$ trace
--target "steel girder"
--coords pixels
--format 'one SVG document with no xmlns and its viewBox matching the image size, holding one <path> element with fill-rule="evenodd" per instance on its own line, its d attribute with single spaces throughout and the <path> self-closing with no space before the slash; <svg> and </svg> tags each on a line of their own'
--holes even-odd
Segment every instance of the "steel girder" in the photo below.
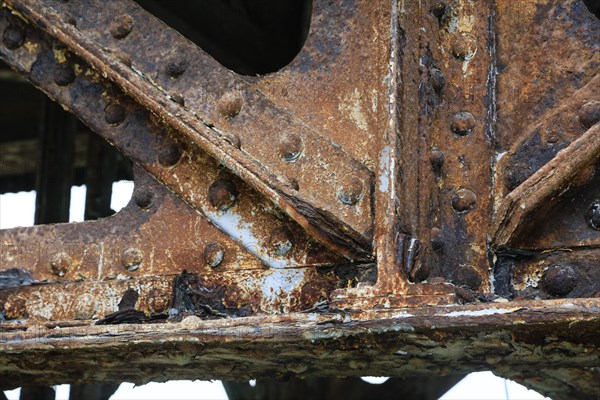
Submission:
<svg viewBox="0 0 600 400">
<path fill-rule="evenodd" d="M 519 379 L 557 398 L 598 396 L 600 173 L 598 50 L 599 23 L 581 1 L 563 0 L 525 2 L 456 0 L 446 2 L 348 1 L 341 4 L 315 0 L 309 37 L 299 55 L 281 71 L 261 77 L 242 77 L 224 68 L 202 50 L 131 1 L 6 0 L 2 2 L 0 58 L 73 113 L 137 164 L 133 201 L 120 214 L 103 220 L 1 231 L 2 308 L 1 381 L 5 388 L 34 383 L 162 380 L 187 377 L 219 379 L 300 376 L 400 375 L 459 372 L 487 369 Z"/>
</svg>

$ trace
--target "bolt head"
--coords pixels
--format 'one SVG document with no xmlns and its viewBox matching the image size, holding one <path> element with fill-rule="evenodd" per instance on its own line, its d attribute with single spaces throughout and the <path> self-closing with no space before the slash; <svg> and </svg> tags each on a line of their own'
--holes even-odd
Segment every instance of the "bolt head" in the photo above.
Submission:
<svg viewBox="0 0 600 400">
<path fill-rule="evenodd" d="M 128 271 L 131 272 L 137 270 L 140 266 L 142 262 L 143 258 L 142 252 L 138 248 L 129 247 L 122 252 L 121 259 L 122 266 Z"/>
<path fill-rule="evenodd" d="M 461 214 L 466 213 L 472 210 L 476 205 L 477 199 L 475 194 L 471 190 L 462 188 L 455 193 L 452 198 L 452 207 L 456 212 Z"/>
<path fill-rule="evenodd" d="M 119 104 L 115 103 L 110 103 L 112 104 L 108 104 L 104 110 L 105 116 L 105 121 L 110 124 L 114 125 L 118 125 L 124 121 L 126 116 L 126 112 L 123 106 Z"/>
<path fill-rule="evenodd" d="M 116 39 L 122 39 L 129 35 L 133 28 L 133 20 L 131 16 L 126 14 L 124 14 L 116 17 L 110 25 L 109 30 L 110 34 Z"/>
<path fill-rule="evenodd" d="M 185 72 L 189 66 L 189 61 L 185 58 L 177 58 L 170 60 L 167 64 L 165 68 L 166 73 L 172 78 L 177 78 L 181 76 Z"/>
<path fill-rule="evenodd" d="M 429 157 L 430 162 L 434 171 L 439 172 L 441 169 L 443 165 L 444 161 L 444 156 L 443 152 L 436 148 L 435 148 L 431 150 Z"/>
<path fill-rule="evenodd" d="M 475 118 L 471 113 L 467 112 L 457 112 L 453 117 L 451 124 L 451 130 L 456 134 L 460 136 L 465 136 L 470 134 L 475 125 Z"/>
<path fill-rule="evenodd" d="M 224 249 L 222 245 L 218 243 L 210 243 L 205 247 L 204 254 L 204 259 L 207 265 L 213 268 L 218 267 L 222 262 L 224 258 Z"/>
<path fill-rule="evenodd" d="M 595 200 L 588 208 L 585 215 L 587 224 L 593 229 L 600 230 L 600 200 Z"/>
<path fill-rule="evenodd" d="M 143 209 L 148 209 L 152 206 L 155 196 L 153 191 L 149 188 L 142 188 L 135 191 L 133 197 L 135 202 L 137 206 Z"/>
<path fill-rule="evenodd" d="M 554 265 L 546 269 L 542 277 L 542 286 L 548 293 L 554 296 L 564 296 L 570 293 L 575 287 L 577 283 L 577 274 L 573 268 L 569 266 Z"/>
<path fill-rule="evenodd" d="M 600 121 L 600 101 L 592 101 L 583 105 L 579 111 L 579 121 L 587 130 Z"/>
<path fill-rule="evenodd" d="M 286 162 L 290 163 L 295 161 L 299 158 L 302 153 L 304 147 L 302 138 L 300 136 L 293 134 L 289 134 L 284 136 L 280 142 L 278 149 L 280 157 Z"/>
<path fill-rule="evenodd" d="M 462 33 L 457 35 L 452 43 L 451 51 L 454 57 L 462 61 L 468 61 L 472 59 L 476 52 L 477 48 L 477 41 L 475 37 L 469 34 Z"/>
<path fill-rule="evenodd" d="M 158 155 L 158 161 L 162 166 L 167 167 L 172 167 L 176 165 L 180 160 L 182 155 L 178 145 L 174 143 L 165 145 L 159 152 Z"/>
<path fill-rule="evenodd" d="M 231 119 L 238 115 L 242 108 L 243 104 L 243 99 L 240 93 L 236 92 L 227 92 L 219 99 L 217 107 L 219 112 L 223 117 Z"/>
<path fill-rule="evenodd" d="M 338 198 L 340 202 L 346 205 L 353 205 L 357 203 L 361 200 L 363 196 L 364 186 L 363 182 L 357 178 L 351 178 L 344 181 L 341 187 L 338 191 Z"/>
<path fill-rule="evenodd" d="M 63 252 L 60 252 L 53 255 L 50 260 L 49 265 L 50 269 L 53 274 L 57 276 L 62 277 L 68 272 L 71 267 L 72 263 L 71 257 L 67 253 Z"/>
<path fill-rule="evenodd" d="M 209 188 L 208 195 L 209 202 L 220 211 L 227 211 L 234 205 L 237 200 L 238 192 L 236 186 L 232 180 L 224 178 L 220 178 L 213 183 Z"/>
<path fill-rule="evenodd" d="M 25 40 L 25 32 L 21 28 L 11 25 L 6 28 L 3 34 L 2 40 L 4 45 L 11 50 L 15 50 L 19 48 L 24 44 Z"/>
<path fill-rule="evenodd" d="M 72 83 L 75 79 L 75 74 L 73 70 L 72 66 L 67 63 L 61 63 L 55 67 L 54 72 L 54 81 L 57 85 L 62 86 L 66 86 Z"/>
<path fill-rule="evenodd" d="M 278 228 L 272 232 L 269 238 L 269 245 L 271 248 L 274 255 L 280 256 L 284 256 L 289 253 L 293 246 L 293 235 L 290 229 L 286 225 Z"/>
</svg>

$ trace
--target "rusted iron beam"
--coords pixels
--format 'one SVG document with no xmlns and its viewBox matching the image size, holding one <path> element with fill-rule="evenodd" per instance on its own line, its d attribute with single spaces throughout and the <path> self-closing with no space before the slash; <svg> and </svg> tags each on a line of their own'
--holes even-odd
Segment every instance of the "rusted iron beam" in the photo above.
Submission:
<svg viewBox="0 0 600 400">
<path fill-rule="evenodd" d="M 184 135 L 188 141 L 193 141 L 276 204 L 321 242 L 340 253 L 353 258 L 369 258 L 371 254 L 371 231 L 372 221 L 371 196 L 372 178 L 368 169 L 352 158 L 341 148 L 318 134 L 310 127 L 270 101 L 246 82 L 227 71 L 202 51 L 132 2 L 110 2 L 62 3 L 38 1 L 7 2 L 11 8 L 53 36 L 135 99 Z M 165 45 L 160 47 L 154 38 L 151 44 L 145 41 L 151 36 L 163 38 Z M 265 143 L 279 143 L 277 151 L 266 151 Z M 185 82 L 192 82 L 195 87 L 202 87 L 202 93 L 192 92 Z M 158 64 L 166 58 L 171 59 L 163 67 Z M 295 190 L 296 184 L 288 184 L 292 178 L 302 190 Z M 312 185 L 315 180 L 319 182 L 318 189 Z M 179 58 L 174 56 L 173 51 L 179 52 Z M 143 52 L 130 50 L 144 48 Z M 127 54 L 126 60 L 118 55 Z"/>
<path fill-rule="evenodd" d="M 600 321 L 600 311 L 597 300 L 572 299 L 488 304 L 476 306 L 436 307 L 402 311 L 363 311 L 355 313 L 295 314 L 277 316 L 205 321 L 192 316 L 179 323 L 161 324 L 63 327 L 28 324 L 28 330 L 14 329 L 0 333 L 3 350 L 0 354 L 2 369 L 0 385 L 6 389 L 26 383 L 91 382 L 101 377 L 104 382 L 125 380 L 139 384 L 177 378 L 241 380 L 265 377 L 284 378 L 288 376 L 361 376 L 367 373 L 397 376 L 443 374 L 477 370 L 508 370 L 533 371 L 560 364 L 561 368 L 597 366 L 599 346 L 597 331 Z M 593 388 L 593 381 L 582 385 Z"/>
<path fill-rule="evenodd" d="M 596 123 L 584 134 L 558 153 L 553 159 L 537 171 L 508 195 L 501 205 L 496 215 L 495 225 L 494 245 L 498 247 L 510 245 L 511 239 L 519 233 L 518 229 L 523 227 L 527 219 L 546 202 L 554 200 L 567 190 L 577 174 L 595 164 L 600 157 L 600 123 Z"/>
<path fill-rule="evenodd" d="M 183 269 L 199 278 L 196 288 L 205 301 L 225 315 L 298 311 L 311 308 L 314 304 L 326 298 L 340 279 L 333 273 L 321 273 L 313 266 L 283 270 L 270 268 L 265 265 L 141 170 L 137 168 L 135 190 L 131 201 L 126 208 L 111 218 L 74 224 L 62 224 L 2 230 L 2 267 L 27 271 L 35 285 L 27 287 L 3 287 L 0 296 L 4 317 L 13 320 L 27 318 L 33 320 L 60 320 L 101 318 L 117 310 L 117 305 L 128 288 L 133 288 L 140 297 L 136 310 L 148 315 L 168 313 L 170 307 L 174 307 L 173 286 L 174 279 Z"/>
<path fill-rule="evenodd" d="M 302 229 L 280 213 L 273 204 L 261 197 L 246 184 L 225 171 L 218 162 L 208 156 L 194 143 L 186 140 L 124 94 L 116 87 L 70 53 L 60 53 L 64 62 L 60 63 L 55 57 L 52 44 L 46 36 L 29 27 L 27 31 L 28 41 L 35 50 L 31 52 L 23 47 L 0 55 L 7 63 L 27 76 L 31 81 L 82 119 L 91 128 L 147 170 L 244 247 L 267 265 L 278 268 L 311 264 L 329 265 L 345 260 L 328 252 Z M 66 85 L 55 84 L 55 71 L 70 68 L 73 72 L 73 81 Z M 18 26 L 16 17 L 5 16 L 2 22 L 5 26 Z"/>
</svg>

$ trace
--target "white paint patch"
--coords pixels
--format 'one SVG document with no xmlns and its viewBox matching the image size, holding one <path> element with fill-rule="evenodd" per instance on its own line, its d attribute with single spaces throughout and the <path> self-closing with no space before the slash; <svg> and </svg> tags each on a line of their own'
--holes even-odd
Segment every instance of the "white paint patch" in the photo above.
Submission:
<svg viewBox="0 0 600 400">
<path fill-rule="evenodd" d="M 496 153 L 495 158 L 496 162 L 500 161 L 507 153 L 505 150 L 504 152 Z"/>
<path fill-rule="evenodd" d="M 391 315 L 391 318 L 405 318 L 414 317 L 414 315 L 409 313 L 396 313 Z"/>
<path fill-rule="evenodd" d="M 300 287 L 305 277 L 305 269 L 273 269 L 270 274 L 265 277 L 261 287 L 262 293 L 261 305 L 264 311 L 274 311 L 278 312 L 282 310 L 271 310 L 273 304 L 281 303 L 285 304 L 289 304 L 289 299 L 293 289 Z M 286 312 L 289 310 L 284 310 L 282 311 Z"/>
<path fill-rule="evenodd" d="M 368 125 L 366 117 L 363 112 L 362 108 L 363 109 L 360 92 L 355 88 L 353 93 L 350 95 L 345 97 L 338 107 L 339 110 L 343 112 L 347 112 L 349 116 L 358 128 L 364 131 L 368 131 Z"/>
<path fill-rule="evenodd" d="M 516 308 L 512 309 L 494 309 L 474 310 L 456 311 L 446 314 L 441 315 L 447 317 L 468 316 L 484 316 L 498 314 L 504 314 L 511 313 L 520 309 L 521 308 Z"/>
<path fill-rule="evenodd" d="M 292 260 L 287 259 L 271 254 L 267 254 L 264 247 L 258 239 L 253 234 L 252 229 L 252 225 L 243 221 L 241 217 L 230 209 L 225 212 L 216 212 L 207 210 L 203 210 L 208 218 L 218 227 L 254 255 L 270 267 L 276 269 L 282 269 L 296 265 Z"/>
<path fill-rule="evenodd" d="M 386 194 L 389 190 L 390 180 L 390 167 L 389 163 L 390 155 L 390 146 L 385 146 L 382 151 L 380 157 L 380 163 L 379 168 L 380 172 L 379 181 L 379 191 Z"/>
</svg>

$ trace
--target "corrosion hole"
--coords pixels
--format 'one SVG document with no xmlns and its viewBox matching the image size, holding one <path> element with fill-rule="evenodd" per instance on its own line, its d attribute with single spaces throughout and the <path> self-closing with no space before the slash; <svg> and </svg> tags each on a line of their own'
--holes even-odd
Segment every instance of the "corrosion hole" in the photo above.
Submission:
<svg viewBox="0 0 600 400">
<path fill-rule="evenodd" d="M 600 19 L 600 3 L 596 0 L 583 0 L 583 2 L 590 12 Z"/>
<path fill-rule="evenodd" d="M 309 30 L 312 11 L 312 0 L 296 0 L 292 1 L 270 0 L 204 1 L 174 0 L 169 1 L 153 0 L 135 0 L 143 7 L 201 47 L 224 66 L 242 75 L 253 75 L 274 72 L 291 62 L 303 46 Z"/>
</svg>

